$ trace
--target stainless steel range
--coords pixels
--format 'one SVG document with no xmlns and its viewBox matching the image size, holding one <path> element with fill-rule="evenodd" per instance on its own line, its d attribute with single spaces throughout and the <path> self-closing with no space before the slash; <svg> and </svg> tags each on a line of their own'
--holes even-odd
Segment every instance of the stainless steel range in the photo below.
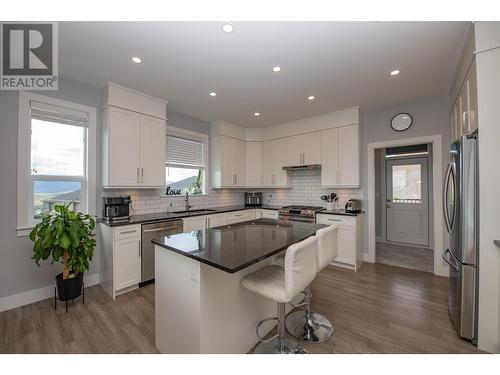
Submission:
<svg viewBox="0 0 500 375">
<path fill-rule="evenodd" d="M 316 213 L 325 209 L 320 206 L 310 206 L 296 205 L 287 206 L 283 207 L 279 210 L 279 219 L 281 220 L 302 222 L 315 223 L 315 218 Z"/>
</svg>

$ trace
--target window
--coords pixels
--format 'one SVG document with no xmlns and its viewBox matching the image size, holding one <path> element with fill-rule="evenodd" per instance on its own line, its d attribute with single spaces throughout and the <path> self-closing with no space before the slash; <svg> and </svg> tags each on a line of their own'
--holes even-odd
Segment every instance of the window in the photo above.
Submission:
<svg viewBox="0 0 500 375">
<path fill-rule="evenodd" d="M 69 204 L 72 209 L 95 214 L 95 109 L 30 93 L 21 93 L 19 99 L 18 202 L 18 235 L 25 235 L 33 225 L 40 220 L 44 212 L 52 210 L 56 204 Z"/>
<path fill-rule="evenodd" d="M 167 130 L 166 145 L 166 195 L 181 195 L 187 192 L 192 195 L 201 195 L 205 194 L 206 177 L 206 168 L 205 164 L 207 151 L 207 137 L 193 132 L 181 131 L 178 128 L 177 131 L 171 130 Z"/>
<path fill-rule="evenodd" d="M 421 203 L 422 199 L 422 187 L 421 164 L 408 164 L 404 165 L 392 165 L 392 201 L 396 203 Z"/>
</svg>

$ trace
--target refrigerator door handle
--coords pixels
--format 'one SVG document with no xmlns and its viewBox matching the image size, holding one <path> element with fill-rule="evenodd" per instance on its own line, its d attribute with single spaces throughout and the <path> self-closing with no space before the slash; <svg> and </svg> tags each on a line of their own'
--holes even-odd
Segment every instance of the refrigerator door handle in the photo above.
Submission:
<svg viewBox="0 0 500 375">
<path fill-rule="evenodd" d="M 456 270 L 457 272 L 459 271 L 459 267 L 454 263 L 456 262 L 455 258 L 450 250 L 451 249 L 447 249 L 443 252 L 442 257 L 446 263 Z M 451 253 L 451 258 L 452 256 L 453 260 L 449 259 L 450 258 L 446 255 Z"/>
<path fill-rule="evenodd" d="M 450 235 L 451 233 L 451 227 L 449 219 L 448 204 L 447 205 L 448 191 L 448 185 L 450 181 L 450 179 L 452 168 L 452 163 L 449 163 L 447 168 L 445 180 L 443 190 L 443 214 L 446 227 L 447 230 Z"/>
</svg>

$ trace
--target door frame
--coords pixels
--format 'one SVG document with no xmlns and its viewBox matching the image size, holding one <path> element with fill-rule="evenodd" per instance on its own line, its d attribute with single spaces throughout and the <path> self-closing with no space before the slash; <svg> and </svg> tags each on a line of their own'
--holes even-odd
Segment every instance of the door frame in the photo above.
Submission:
<svg viewBox="0 0 500 375">
<path fill-rule="evenodd" d="M 432 135 L 427 136 L 371 143 L 367 144 L 367 169 L 368 179 L 367 184 L 368 244 L 368 252 L 365 256 L 365 261 L 375 263 L 376 239 L 375 214 L 375 149 L 412 145 L 426 143 L 432 144 L 433 155 L 432 160 L 432 190 L 433 194 L 434 256 L 434 274 L 442 276 L 449 276 L 448 268 L 442 259 L 441 254 L 444 248 L 443 212 L 442 211 L 442 188 L 443 160 L 442 139 L 441 135 Z M 436 225 L 436 223 L 441 223 L 441 225 Z"/>
<path fill-rule="evenodd" d="M 386 180 L 385 189 L 385 200 L 382 206 L 385 210 L 385 221 L 386 219 L 385 228 L 385 241 L 392 243 L 397 243 L 406 244 L 413 246 L 430 247 L 431 242 L 430 239 L 430 226 L 432 222 L 430 212 L 430 203 L 432 178 L 430 178 L 429 171 L 432 167 L 429 164 L 429 154 L 425 156 L 420 156 L 385 159 L 385 167 L 386 171 L 385 176 Z M 427 245 L 415 244 L 410 242 L 398 241 L 393 241 L 389 240 L 388 205 L 401 204 L 397 202 L 393 202 L 391 196 L 391 202 L 389 202 L 389 197 L 388 193 L 389 189 L 393 192 L 392 180 L 389 185 L 389 176 L 393 177 L 393 173 L 389 165 L 407 165 L 409 164 L 414 164 L 425 165 L 425 176 L 422 172 L 421 174 L 421 181 L 426 183 L 425 184 L 421 184 L 422 198 L 424 198 L 420 204 L 422 205 L 422 210 L 425 210 L 427 229 Z M 427 207 L 425 209 L 423 201 Z M 424 170 L 422 167 L 420 171 Z"/>
</svg>

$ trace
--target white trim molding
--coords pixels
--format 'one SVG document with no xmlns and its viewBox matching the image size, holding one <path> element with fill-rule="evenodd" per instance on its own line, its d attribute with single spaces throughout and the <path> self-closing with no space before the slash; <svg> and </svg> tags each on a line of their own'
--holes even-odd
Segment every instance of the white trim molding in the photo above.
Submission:
<svg viewBox="0 0 500 375">
<path fill-rule="evenodd" d="M 441 256 L 444 244 L 443 217 L 442 206 L 443 206 L 441 190 L 442 188 L 442 144 L 441 135 L 432 135 L 428 136 L 418 137 L 396 140 L 372 143 L 367 144 L 367 168 L 368 176 L 367 189 L 368 187 L 367 195 L 368 207 L 367 211 L 368 217 L 368 252 L 365 256 L 365 261 L 375 263 L 376 238 L 375 215 L 375 150 L 383 148 L 428 143 L 432 143 L 433 156 L 432 160 L 433 164 L 432 173 L 433 171 L 433 197 L 434 201 L 433 210 L 434 236 L 434 274 L 442 276 L 448 276 L 448 267 L 444 264 Z"/>
<path fill-rule="evenodd" d="M 86 164 L 87 168 L 86 173 L 87 185 L 85 190 L 86 211 L 92 215 L 96 215 L 96 145 L 97 139 L 96 116 L 96 108 L 33 93 L 29 92 L 19 91 L 18 128 L 18 152 L 17 195 L 17 224 L 16 231 L 18 237 L 27 236 L 32 228 L 32 224 L 29 213 L 28 205 L 31 199 L 31 187 L 28 181 L 28 175 L 30 168 L 31 147 L 30 143 L 31 139 L 31 100 L 59 107 L 77 110 L 88 114 L 88 122 L 87 145 L 86 155 L 87 159 Z"/>
<path fill-rule="evenodd" d="M 0 312 L 5 311 L 40 301 L 45 299 L 54 297 L 54 285 L 41 288 L 5 297 L 0 298 Z M 100 274 L 96 273 L 88 276 L 84 276 L 84 284 L 85 288 L 93 286 L 99 284 L 100 280 Z"/>
</svg>

